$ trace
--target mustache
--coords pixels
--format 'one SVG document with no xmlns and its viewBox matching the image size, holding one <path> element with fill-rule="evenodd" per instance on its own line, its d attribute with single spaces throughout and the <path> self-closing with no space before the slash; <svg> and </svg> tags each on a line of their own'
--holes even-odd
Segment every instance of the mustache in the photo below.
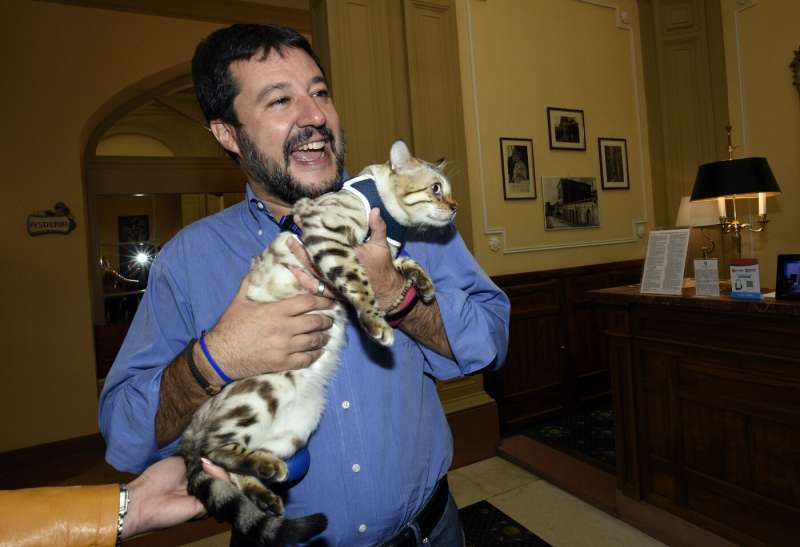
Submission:
<svg viewBox="0 0 800 547">
<path fill-rule="evenodd" d="M 285 163 L 288 167 L 290 153 L 299 144 L 312 138 L 317 132 L 329 144 L 335 154 L 336 140 L 334 134 L 326 124 L 316 128 L 307 127 L 301 130 L 296 134 L 290 137 L 285 141 L 283 149 Z"/>
</svg>

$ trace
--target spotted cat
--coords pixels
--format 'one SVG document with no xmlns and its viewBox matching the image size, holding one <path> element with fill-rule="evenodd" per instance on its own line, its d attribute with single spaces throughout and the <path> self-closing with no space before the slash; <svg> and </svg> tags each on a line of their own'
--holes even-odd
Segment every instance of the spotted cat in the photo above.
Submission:
<svg viewBox="0 0 800 547">
<path fill-rule="evenodd" d="M 325 529 L 328 521 L 322 513 L 291 519 L 284 518 L 283 499 L 267 487 L 265 483 L 286 481 L 288 471 L 286 460 L 307 444 L 324 410 L 326 385 L 337 369 L 339 351 L 345 341 L 346 314 L 343 303 L 337 303 L 331 310 L 320 311 L 333 319 L 328 341 L 319 359 L 305 369 L 264 374 L 233 382 L 199 408 L 183 436 L 179 451 L 186 461 L 189 492 L 199 498 L 212 516 L 232 523 L 235 532 L 260 545 L 279 545 L 305 542 Z M 369 194 L 379 197 L 391 236 L 406 227 L 443 227 L 453 220 L 456 208 L 448 179 L 438 166 L 412 157 L 406 145 L 401 140 L 392 145 L 388 164 L 367 166 L 358 177 L 345 183 L 343 190 L 297 201 L 292 212 L 302 220 L 304 246 L 327 282 L 355 309 L 363 330 L 378 343 L 387 347 L 393 343 L 393 329 L 387 323 L 353 249 L 368 237 Z M 293 234 L 283 231 L 261 255 L 253 259 L 247 296 L 254 301 L 273 302 L 306 292 L 297 281 L 290 268 L 304 268 L 286 244 Z M 434 299 L 434 285 L 421 267 L 408 256 L 396 256 L 402 241 L 389 238 L 395 268 L 413 283 L 423 303 Z M 230 471 L 231 482 L 213 478 L 204 472 L 199 459 L 204 456 Z"/>
</svg>

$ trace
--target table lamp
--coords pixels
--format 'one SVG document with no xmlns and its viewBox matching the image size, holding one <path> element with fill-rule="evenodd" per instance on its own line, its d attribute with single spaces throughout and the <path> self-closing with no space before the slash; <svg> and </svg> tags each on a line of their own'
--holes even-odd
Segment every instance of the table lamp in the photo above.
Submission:
<svg viewBox="0 0 800 547">
<path fill-rule="evenodd" d="M 731 127 L 727 126 L 729 159 L 700 165 L 691 196 L 691 202 L 717 200 L 718 212 L 718 223 L 724 233 L 732 233 L 735 243 L 736 257 L 741 259 L 741 231 L 760 232 L 764 230 L 767 223 L 766 198 L 780 194 L 780 189 L 766 159 L 761 157 L 733 159 L 733 147 L 731 143 Z M 736 200 L 745 198 L 758 198 L 759 228 L 753 228 L 751 224 L 741 222 L 737 217 Z M 733 217 L 727 217 L 726 199 L 733 200 Z"/>
<path fill-rule="evenodd" d="M 676 227 L 687 227 L 700 228 L 701 233 L 706 240 L 710 243 L 709 247 L 701 247 L 703 259 L 707 260 L 715 247 L 714 241 L 703 231 L 703 227 L 719 225 L 719 218 L 716 204 L 709 201 L 703 201 L 691 202 L 689 196 L 683 196 L 681 200 L 677 216 L 675 222 Z"/>
</svg>

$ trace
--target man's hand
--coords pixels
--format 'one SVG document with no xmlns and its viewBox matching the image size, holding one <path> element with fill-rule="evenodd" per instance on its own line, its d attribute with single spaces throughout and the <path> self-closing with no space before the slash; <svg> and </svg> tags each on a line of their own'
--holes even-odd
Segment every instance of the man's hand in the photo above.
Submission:
<svg viewBox="0 0 800 547">
<path fill-rule="evenodd" d="M 259 303 L 246 298 L 249 274 L 243 280 L 238 292 L 218 322 L 205 338 L 210 354 L 230 378 L 239 379 L 263 373 L 294 369 L 306 367 L 318 359 L 328 338 L 324 332 L 332 326 L 331 318 L 309 312 L 329 309 L 333 303 L 332 299 L 309 294 L 296 296 L 276 303 Z M 207 364 L 200 348 L 195 348 L 196 363 Z M 212 379 L 217 376 L 208 365 L 206 378 Z"/>
<path fill-rule="evenodd" d="M 364 268 L 377 299 L 380 308 L 384 310 L 399 296 L 405 283 L 403 276 L 394 268 L 392 255 L 386 238 L 387 234 L 386 224 L 380 215 L 379 209 L 373 208 L 370 212 L 369 218 L 370 238 L 367 242 L 354 248 L 357 258 Z"/>
<path fill-rule="evenodd" d="M 187 493 L 187 484 L 186 469 L 183 459 L 179 457 L 170 457 L 153 464 L 128 485 L 130 497 L 129 512 L 125 519 L 122 535 L 123 539 L 145 532 L 170 527 L 204 515 L 206 510 L 197 499 Z M 212 476 L 228 480 L 228 475 L 223 469 L 213 464 L 203 462 L 203 469 Z"/>
</svg>

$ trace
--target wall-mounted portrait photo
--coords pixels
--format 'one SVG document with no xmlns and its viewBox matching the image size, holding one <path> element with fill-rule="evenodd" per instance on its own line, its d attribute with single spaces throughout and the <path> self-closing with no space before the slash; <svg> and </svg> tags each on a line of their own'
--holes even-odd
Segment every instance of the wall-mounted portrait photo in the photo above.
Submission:
<svg viewBox="0 0 800 547">
<path fill-rule="evenodd" d="M 549 131 L 550 149 L 577 150 L 582 151 L 586 150 L 584 114 L 583 110 L 548 107 L 547 112 Z"/>
<path fill-rule="evenodd" d="M 500 138 L 501 162 L 503 177 L 503 187 L 505 199 L 536 199 L 536 194 L 533 151 L 533 143 L 531 139 L 519 138 Z"/>
</svg>

